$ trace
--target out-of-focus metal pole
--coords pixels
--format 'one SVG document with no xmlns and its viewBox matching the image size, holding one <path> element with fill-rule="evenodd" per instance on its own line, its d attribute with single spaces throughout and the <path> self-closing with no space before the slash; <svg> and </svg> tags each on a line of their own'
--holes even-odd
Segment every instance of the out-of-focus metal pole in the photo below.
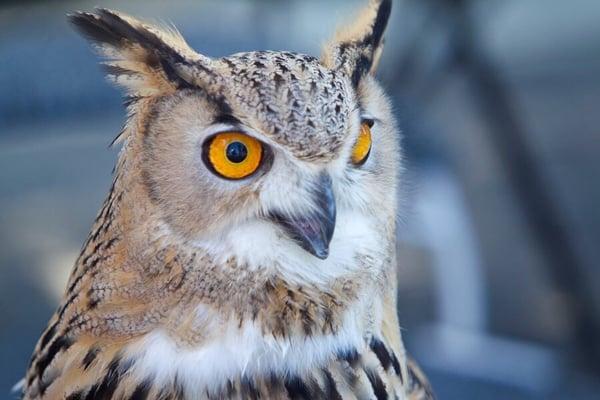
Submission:
<svg viewBox="0 0 600 400">
<path fill-rule="evenodd" d="M 465 75 L 473 101 L 487 127 L 483 134 L 489 134 L 489 140 L 493 145 L 512 190 L 517 199 L 526 223 L 545 258 L 545 264 L 554 284 L 564 295 L 565 302 L 574 323 L 576 354 L 592 368 L 600 371 L 600 323 L 594 314 L 593 297 L 585 281 L 579 258 L 564 224 L 562 215 L 546 182 L 546 178 L 526 140 L 527 135 L 519 120 L 517 109 L 508 89 L 502 79 L 501 74 L 481 45 L 476 27 L 469 14 L 471 0 L 418 0 L 411 3 L 414 7 L 426 7 L 431 17 L 429 26 L 443 26 L 448 35 L 447 48 L 443 53 L 445 58 L 437 61 L 440 67 L 428 69 L 434 72 L 434 76 L 428 74 L 426 83 L 420 86 L 426 96 L 430 96 L 447 76 L 448 70 Z M 407 48 L 413 54 L 403 54 L 400 62 L 401 70 L 396 78 L 400 81 L 408 74 L 419 69 L 415 60 L 420 48 L 417 42 Z M 422 41 L 422 35 L 415 35 L 415 41 Z"/>
</svg>

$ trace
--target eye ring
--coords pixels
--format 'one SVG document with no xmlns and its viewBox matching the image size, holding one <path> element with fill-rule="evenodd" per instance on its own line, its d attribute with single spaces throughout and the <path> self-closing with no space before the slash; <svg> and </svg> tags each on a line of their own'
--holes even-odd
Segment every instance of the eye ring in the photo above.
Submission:
<svg viewBox="0 0 600 400">
<path fill-rule="evenodd" d="M 230 180 L 240 180 L 251 176 L 257 171 L 263 162 L 264 154 L 263 144 L 256 139 L 242 132 L 236 131 L 229 131 L 215 134 L 205 141 L 203 145 L 203 160 L 208 169 L 216 175 L 222 178 Z"/>
<path fill-rule="evenodd" d="M 356 166 L 360 166 L 364 164 L 367 160 L 371 152 L 372 145 L 372 141 L 371 128 L 374 125 L 374 121 L 371 119 L 363 119 L 361 123 L 361 129 L 357 139 L 352 149 L 351 158 L 352 163 Z"/>
</svg>

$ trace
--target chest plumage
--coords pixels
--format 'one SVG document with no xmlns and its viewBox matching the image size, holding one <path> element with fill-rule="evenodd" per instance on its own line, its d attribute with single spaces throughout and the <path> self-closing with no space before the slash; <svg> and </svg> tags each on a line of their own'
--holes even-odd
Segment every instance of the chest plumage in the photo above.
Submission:
<svg viewBox="0 0 600 400">
<path fill-rule="evenodd" d="M 23 386 L 25 399 L 205 399 L 250 398 L 277 399 L 395 399 L 432 398 L 426 382 L 405 354 L 395 310 L 396 272 L 395 238 L 399 151 L 394 121 L 382 90 L 372 77 L 381 51 L 383 32 L 390 13 L 391 0 L 371 1 L 355 25 L 339 33 L 320 59 L 288 52 L 251 52 L 214 60 L 193 51 L 177 33 L 151 26 L 109 9 L 71 15 L 72 22 L 108 57 L 107 70 L 112 80 L 127 88 L 129 119 L 118 139 L 123 145 L 115 171 L 113 184 L 72 272 L 62 302 L 36 346 Z"/>
</svg>

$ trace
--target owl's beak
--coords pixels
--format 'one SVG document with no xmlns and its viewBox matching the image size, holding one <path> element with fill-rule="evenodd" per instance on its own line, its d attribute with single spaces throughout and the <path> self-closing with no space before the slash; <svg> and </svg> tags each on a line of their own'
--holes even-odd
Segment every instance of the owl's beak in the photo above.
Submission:
<svg viewBox="0 0 600 400">
<path fill-rule="evenodd" d="M 331 179 L 328 174 L 324 173 L 320 176 L 313 195 L 314 207 L 312 212 L 301 215 L 283 215 L 276 213 L 272 215 L 273 220 L 282 226 L 290 237 L 298 243 L 304 250 L 321 259 L 326 259 L 329 254 L 329 245 L 334 232 L 336 219 L 336 206 L 333 192 Z"/>
</svg>

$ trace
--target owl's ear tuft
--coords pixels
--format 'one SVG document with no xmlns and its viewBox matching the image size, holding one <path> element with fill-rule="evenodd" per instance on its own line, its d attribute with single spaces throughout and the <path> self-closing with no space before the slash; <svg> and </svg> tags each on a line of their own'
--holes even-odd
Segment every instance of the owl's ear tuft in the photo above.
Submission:
<svg viewBox="0 0 600 400">
<path fill-rule="evenodd" d="M 368 5 L 350 25 L 344 27 L 337 32 L 333 40 L 325 47 L 320 61 L 328 68 L 343 71 L 350 77 L 355 88 L 364 76 L 375 72 L 383 47 L 383 37 L 391 12 L 392 0 L 370 0 Z"/>
<path fill-rule="evenodd" d="M 101 54 L 110 61 L 104 62 L 109 79 L 124 87 L 131 96 L 143 97 L 166 93 L 183 87 L 194 86 L 197 82 L 199 73 L 210 75 L 210 59 L 193 51 L 175 29 L 160 29 L 118 12 L 106 9 L 97 9 L 95 13 L 78 12 L 68 16 L 69 20 L 86 38 L 94 43 Z"/>
</svg>

